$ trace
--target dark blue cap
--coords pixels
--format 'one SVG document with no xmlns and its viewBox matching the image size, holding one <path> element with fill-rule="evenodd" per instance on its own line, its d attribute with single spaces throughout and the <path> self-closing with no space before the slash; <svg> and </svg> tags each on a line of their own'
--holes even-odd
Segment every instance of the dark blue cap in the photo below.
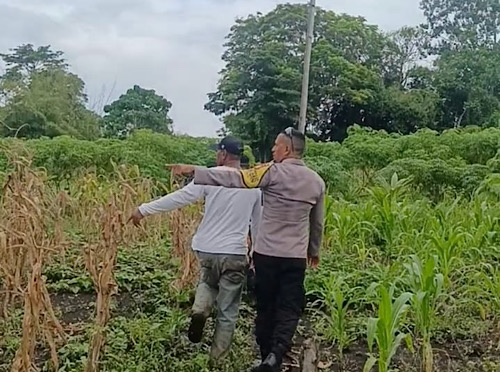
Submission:
<svg viewBox="0 0 500 372">
<path fill-rule="evenodd" d="M 243 143 L 235 137 L 233 136 L 227 136 L 224 138 L 218 143 L 211 146 L 210 145 L 211 149 L 216 150 L 226 151 L 229 153 L 236 155 L 242 155 L 244 148 Z"/>
</svg>

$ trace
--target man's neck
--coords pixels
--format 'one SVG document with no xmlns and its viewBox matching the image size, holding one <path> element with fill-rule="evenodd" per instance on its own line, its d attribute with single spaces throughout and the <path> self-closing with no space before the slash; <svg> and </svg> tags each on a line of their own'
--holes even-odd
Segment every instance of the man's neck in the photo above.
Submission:
<svg viewBox="0 0 500 372">
<path fill-rule="evenodd" d="M 301 160 L 301 157 L 300 156 L 292 155 L 290 156 L 289 156 L 282 160 Z"/>
<path fill-rule="evenodd" d="M 240 161 L 230 161 L 226 162 L 222 165 L 227 167 L 239 169 L 241 166 Z"/>
</svg>

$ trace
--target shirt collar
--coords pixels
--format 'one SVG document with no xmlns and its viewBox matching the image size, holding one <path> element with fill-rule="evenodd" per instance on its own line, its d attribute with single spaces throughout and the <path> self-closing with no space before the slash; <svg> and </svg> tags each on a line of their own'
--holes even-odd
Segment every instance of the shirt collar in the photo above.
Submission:
<svg viewBox="0 0 500 372">
<path fill-rule="evenodd" d="M 291 158 L 287 158 L 282 161 L 282 163 L 287 163 L 301 166 L 305 166 L 305 164 L 302 159 Z"/>
</svg>

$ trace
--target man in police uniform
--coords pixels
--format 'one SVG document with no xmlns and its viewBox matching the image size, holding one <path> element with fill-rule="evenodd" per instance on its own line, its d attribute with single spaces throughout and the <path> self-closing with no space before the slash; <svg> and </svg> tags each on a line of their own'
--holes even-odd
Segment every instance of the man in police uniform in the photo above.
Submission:
<svg viewBox="0 0 500 372">
<path fill-rule="evenodd" d="M 223 186 L 230 188 L 261 188 L 263 195 L 263 207 L 261 221 L 253 256 L 256 273 L 256 286 L 255 290 L 257 301 L 256 336 L 261 351 L 262 363 L 253 371 L 279 371 L 285 354 L 290 348 L 302 312 L 305 299 L 304 280 L 307 263 L 314 268 L 319 265 L 319 251 L 322 241 L 324 221 L 324 204 L 325 184 L 319 175 L 307 167 L 301 159 L 305 149 L 305 138 L 302 133 L 292 128 L 288 128 L 277 136 L 272 152 L 274 162 L 238 172 L 230 172 L 187 165 L 174 165 L 170 166 L 176 174 L 194 174 L 194 184 Z"/>
</svg>

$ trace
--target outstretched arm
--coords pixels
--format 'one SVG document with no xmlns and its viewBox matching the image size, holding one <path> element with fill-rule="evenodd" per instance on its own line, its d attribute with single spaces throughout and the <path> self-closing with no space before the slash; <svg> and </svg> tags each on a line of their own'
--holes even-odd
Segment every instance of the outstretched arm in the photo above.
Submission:
<svg viewBox="0 0 500 372">
<path fill-rule="evenodd" d="M 200 185 L 196 185 L 192 182 L 188 184 L 188 185 L 181 189 L 148 203 L 142 204 L 132 216 L 131 219 L 137 226 L 140 222 L 144 217 L 177 209 L 193 203 L 202 198 L 205 194 L 204 187 Z"/>
<path fill-rule="evenodd" d="M 139 207 L 140 212 L 145 216 L 157 214 L 162 212 L 166 212 L 183 207 L 196 202 L 204 196 L 204 186 L 196 185 L 192 182 L 183 188 L 151 202 L 143 204 Z"/>
<path fill-rule="evenodd" d="M 188 165 L 167 165 L 175 174 L 190 175 L 194 174 L 194 183 L 201 185 L 221 186 L 229 188 L 267 188 L 271 183 L 271 172 L 272 164 L 264 164 L 253 168 L 238 171 L 215 168 L 207 168 Z"/>
<path fill-rule="evenodd" d="M 194 183 L 204 185 L 222 186 L 230 188 L 267 188 L 271 182 L 270 172 L 271 166 L 270 164 L 265 164 L 260 166 L 248 169 L 242 170 L 238 172 L 220 169 L 196 168 L 194 174 Z"/>
</svg>

